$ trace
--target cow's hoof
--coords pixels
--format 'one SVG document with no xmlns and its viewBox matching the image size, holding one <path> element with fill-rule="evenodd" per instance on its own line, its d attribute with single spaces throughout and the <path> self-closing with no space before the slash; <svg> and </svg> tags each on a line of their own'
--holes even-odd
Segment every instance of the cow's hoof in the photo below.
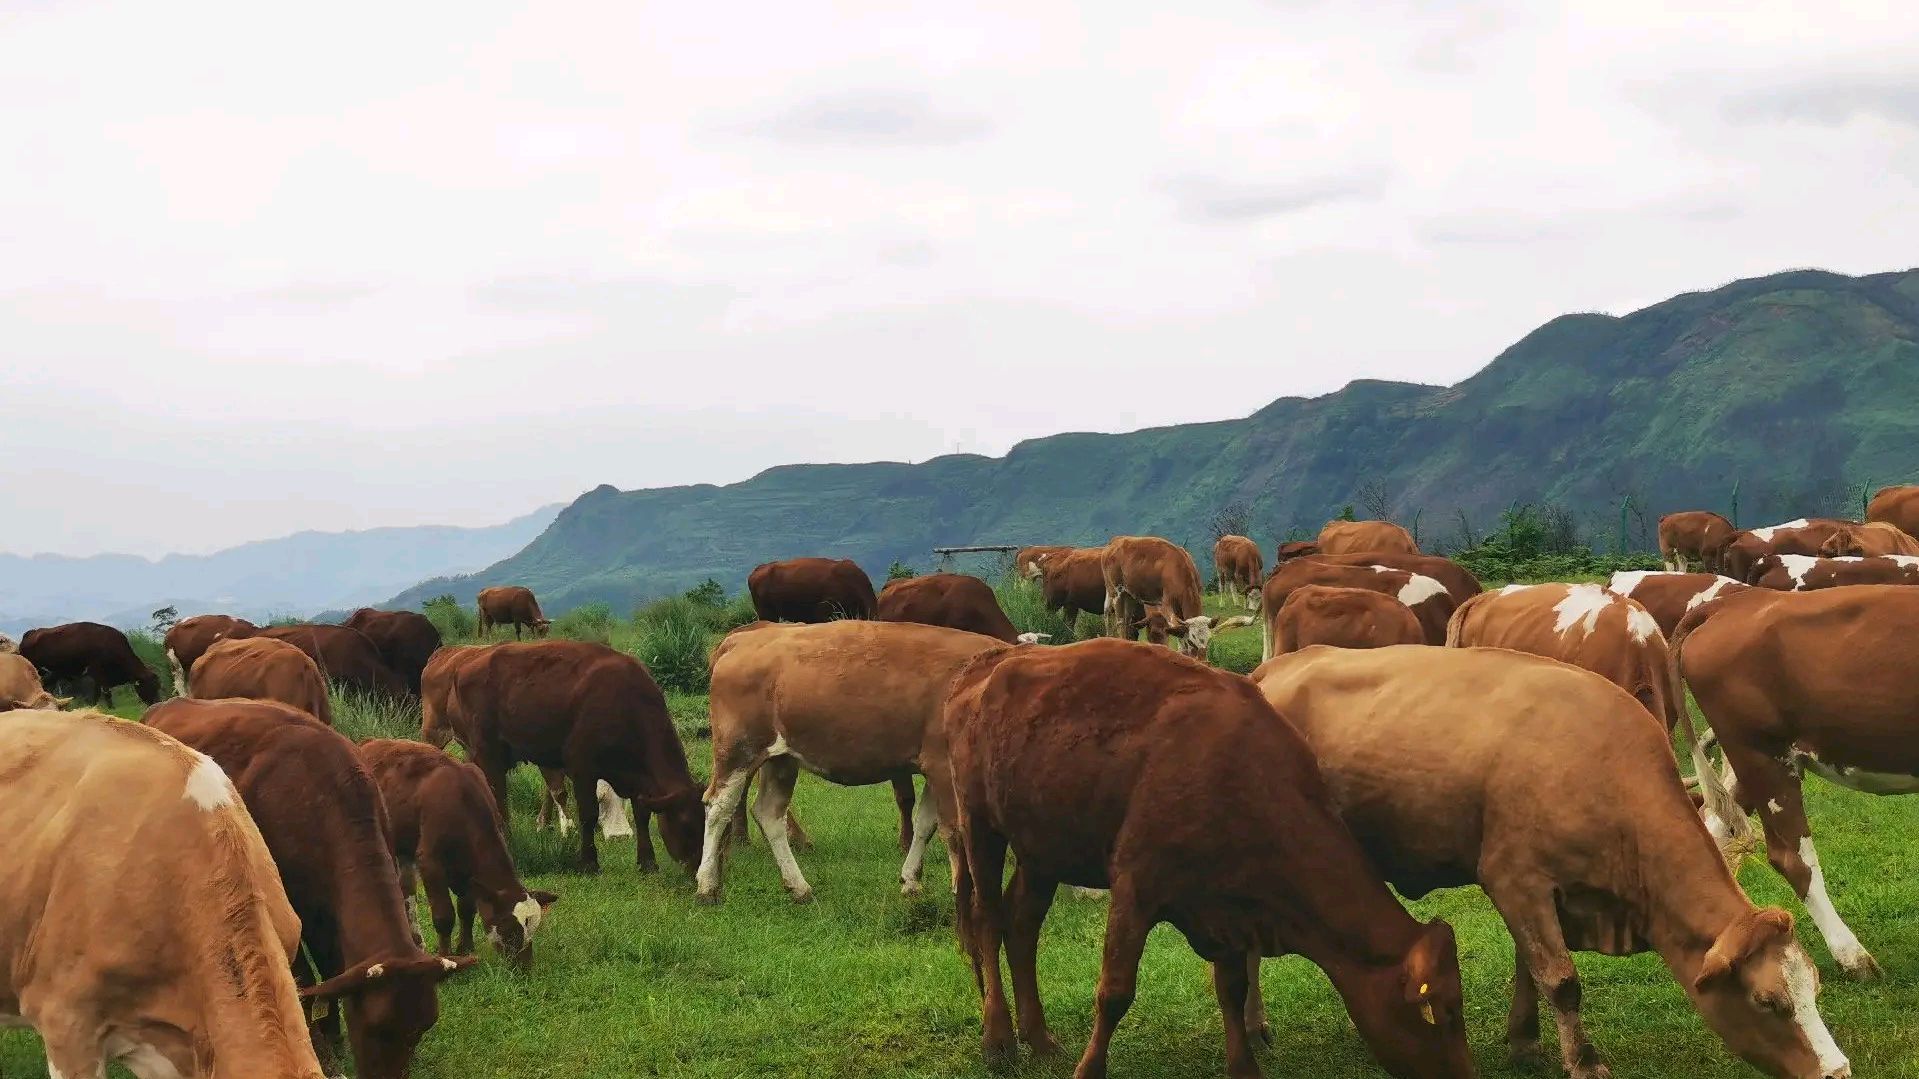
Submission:
<svg viewBox="0 0 1919 1079">
<path fill-rule="evenodd" d="M 1869 953 L 1862 950 L 1849 961 L 1842 961 L 1841 966 L 1846 975 L 1853 980 L 1863 982 L 1879 981 L 1883 976 L 1883 970 L 1874 958 Z"/>
<path fill-rule="evenodd" d="M 636 865 L 639 873 L 654 873 L 658 872 L 659 867 L 657 862 L 641 862 Z"/>
<path fill-rule="evenodd" d="M 916 898 L 922 894 L 923 887 L 920 881 L 901 879 L 901 893 L 903 897 Z"/>
<path fill-rule="evenodd" d="M 701 904 L 711 906 L 717 906 L 722 902 L 723 896 L 719 889 L 699 890 L 696 894 L 697 901 Z"/>
<path fill-rule="evenodd" d="M 588 875 L 598 875 L 601 871 L 601 867 L 597 861 L 583 861 L 578 864 L 578 871 L 583 874 Z"/>
<path fill-rule="evenodd" d="M 999 1072 L 1010 1071 L 1018 1062 L 1018 1054 L 1015 1042 L 1010 1032 L 1002 1036 L 988 1036 L 982 1038 L 982 1052 L 986 1066 L 990 1071 Z"/>
<path fill-rule="evenodd" d="M 1263 1020 L 1256 1025 L 1249 1028 L 1249 1035 L 1260 1044 L 1269 1048 L 1275 1043 L 1271 1025 Z"/>
<path fill-rule="evenodd" d="M 796 904 L 807 904 L 812 902 L 814 897 L 813 890 L 809 887 L 797 889 L 789 888 L 788 890 L 791 900 Z"/>
<path fill-rule="evenodd" d="M 1028 1043 L 1031 1053 L 1036 1057 L 1051 1057 L 1060 1055 L 1064 1050 L 1049 1031 L 1042 1031 L 1036 1038 L 1028 1039 Z"/>
<path fill-rule="evenodd" d="M 1547 1057 L 1538 1039 L 1533 1040 L 1512 1042 L 1509 1046 L 1509 1060 L 1515 1066 L 1525 1068 L 1541 1068 L 1547 1064 Z"/>
</svg>

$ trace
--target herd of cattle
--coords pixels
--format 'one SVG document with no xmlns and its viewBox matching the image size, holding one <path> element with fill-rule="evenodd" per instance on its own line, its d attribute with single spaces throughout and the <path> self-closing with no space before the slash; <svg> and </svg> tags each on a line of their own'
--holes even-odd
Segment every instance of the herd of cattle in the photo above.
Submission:
<svg viewBox="0 0 1919 1079">
<path fill-rule="evenodd" d="M 1118 536 L 1101 548 L 1026 547 L 1014 563 L 1051 609 L 1103 618 L 1103 637 L 1055 648 L 1017 631 L 984 581 L 947 573 L 893 582 L 879 594 L 854 563 L 809 557 L 760 566 L 748 580 L 759 621 L 729 633 L 711 652 L 711 780 L 696 782 L 660 689 L 639 659 L 602 645 L 546 638 L 549 623 L 524 587 L 481 592 L 480 625 L 514 627 L 514 642 L 446 646 L 423 615 L 362 609 L 343 626 L 260 627 L 222 615 L 188 618 L 166 634 L 175 699 L 116 629 L 80 622 L 1 642 L 0 810 L 12 860 L 0 880 L 0 1021 L 39 1032 L 53 1077 L 98 1077 L 115 1060 L 142 1078 L 340 1075 L 341 1022 L 361 1079 L 401 1077 L 438 1013 L 437 983 L 472 965 L 476 919 L 498 952 L 524 966 L 554 896 L 522 885 L 505 841 L 508 771 L 535 764 L 562 833 L 571 788 L 583 870 L 598 871 L 597 836 L 634 834 L 640 869 L 655 869 L 654 820 L 668 856 L 695 874 L 699 899 L 720 902 L 727 854 L 747 839 L 746 800 L 793 899 L 814 894 L 793 853 L 809 845 L 792 799 L 802 769 L 842 785 L 892 783 L 900 811 L 901 889 L 914 894 L 936 829 L 948 847 L 959 935 L 982 994 L 987 1059 L 1055 1053 L 1034 973 L 1039 930 L 1061 884 L 1111 894 L 1093 1031 L 1075 1076 L 1101 1077 L 1151 927 L 1170 922 L 1213 968 L 1232 1077 L 1258 1076 L 1254 1040 L 1271 1038 L 1257 979 L 1260 957 L 1299 953 L 1325 970 L 1379 1064 L 1408 1079 L 1471 1077 L 1457 948 L 1447 923 L 1415 921 L 1395 896 L 1479 884 L 1517 942 L 1508 1039 L 1517 1058 L 1540 1052 L 1540 998 L 1554 1017 L 1562 1064 L 1577 1079 L 1609 1074 L 1582 1023 L 1573 951 L 1657 953 L 1728 1050 L 1775 1077 L 1841 1079 L 1852 1071 L 1817 1009 L 1818 974 L 1785 910 L 1754 906 L 1729 871 L 1760 840 L 1845 972 L 1870 977 L 1878 966 L 1833 906 L 1800 795 L 1804 771 L 1870 794 L 1919 792 L 1919 666 L 1888 661 L 1919 635 L 1919 588 L 1919 519 L 1919 488 L 1891 488 L 1874 499 L 1866 523 L 1812 519 L 1742 532 L 1712 513 L 1671 514 L 1659 526 L 1667 571 L 1484 591 L 1472 574 L 1386 522 L 1331 522 L 1315 542 L 1283 544 L 1270 574 L 1253 540 L 1225 536 L 1214 551 L 1219 591 L 1246 615 L 1207 616 L 1195 559 L 1165 539 Z M 331 728 L 328 681 L 420 703 L 421 739 L 351 742 Z M 1258 621 L 1264 662 L 1245 677 L 1206 664 L 1215 633 Z M 64 709 L 69 684 L 99 700 L 130 684 L 148 708 L 140 724 Z M 437 942 L 429 953 L 413 897 L 424 887 Z M 1696 778 L 1684 779 L 1671 745 L 1681 729 Z M 1712 729 L 1701 737 L 1684 702 L 1689 687 Z"/>
</svg>

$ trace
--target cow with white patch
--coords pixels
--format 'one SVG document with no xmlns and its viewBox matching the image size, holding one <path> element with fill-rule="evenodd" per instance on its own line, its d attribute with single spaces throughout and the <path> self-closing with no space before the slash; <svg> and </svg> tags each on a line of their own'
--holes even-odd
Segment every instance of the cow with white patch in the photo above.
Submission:
<svg viewBox="0 0 1919 1079">
<path fill-rule="evenodd" d="M 98 714 L 18 711 L 0 727 L 0 833 L 6 837 L 5 871 L 0 873 L 0 1027 L 28 1025 L 45 1041 L 49 1076 L 95 1079 L 116 1063 L 142 1079 L 185 1077 L 319 1079 L 323 1074 L 306 1034 L 305 1017 L 289 966 L 301 929 L 261 835 L 217 764 L 160 732 Z"/>
<path fill-rule="evenodd" d="M 1376 565 L 1344 565 L 1310 555 L 1281 563 L 1264 583 L 1261 607 L 1262 659 L 1270 659 L 1276 652 L 1279 615 L 1293 591 L 1308 585 L 1360 588 L 1388 595 L 1410 609 L 1418 621 L 1426 644 L 1440 645 L 1445 643 L 1447 624 L 1457 606 L 1452 594 L 1440 580 L 1423 574 Z"/>
<path fill-rule="evenodd" d="M 1730 578 L 1711 573 L 1692 573 L 1653 571 L 1621 571 L 1613 574 L 1607 586 L 1612 591 L 1637 601 L 1652 614 L 1662 633 L 1669 639 L 1680 621 L 1688 611 L 1713 599 L 1752 587 Z"/>
<path fill-rule="evenodd" d="M 1919 585 L 1919 556 L 1912 555 L 1825 557 L 1774 554 L 1765 557 L 1755 564 L 1751 572 L 1751 580 L 1755 586 L 1778 591 L 1808 591 L 1853 585 Z"/>
<path fill-rule="evenodd" d="M 1699 768 L 1708 788 L 1708 806 L 1738 805 L 1730 820 L 1711 815 L 1707 822 L 1730 848 L 1750 834 L 1745 814 L 1759 815 L 1770 861 L 1803 902 L 1842 969 L 1859 978 L 1876 976 L 1880 968 L 1839 914 L 1828 891 L 1801 794 L 1802 775 L 1808 770 L 1835 784 L 1871 794 L 1919 794 L 1919 665 L 1890 658 L 1908 655 L 1919 634 L 1919 588 L 1864 586 L 1791 593 L 1756 589 L 1706 604 L 1684 618 L 1673 642 L 1674 666 L 1718 738 L 1732 781 L 1730 793 L 1711 767 Z"/>
<path fill-rule="evenodd" d="M 1498 647 L 1554 659 L 1597 673 L 1628 693 L 1670 730 L 1677 725 L 1683 701 L 1674 700 L 1666 641 L 1652 615 L 1642 604 L 1596 584 L 1515 585 L 1477 596 L 1460 606 L 1448 624 L 1448 647 Z"/>
<path fill-rule="evenodd" d="M 1115 536 L 1101 552 L 1101 569 L 1106 591 L 1105 605 L 1109 634 L 1132 640 L 1143 629 L 1150 644 L 1175 646 L 1186 655 L 1205 659 L 1211 639 L 1216 632 L 1253 623 L 1250 616 L 1236 616 L 1216 622 L 1202 612 L 1202 583 L 1195 561 L 1184 548 L 1158 537 Z"/>
<path fill-rule="evenodd" d="M 1839 531 L 1854 527 L 1856 522 L 1834 518 L 1801 518 L 1779 524 L 1735 533 L 1716 555 L 1716 571 L 1737 580 L 1750 583 L 1755 565 L 1768 554 L 1818 555 L 1822 545 Z"/>
<path fill-rule="evenodd" d="M 1476 576 L 1463 565 L 1441 556 L 1387 552 L 1369 552 L 1356 554 L 1316 554 L 1309 556 L 1313 561 L 1333 565 L 1356 566 L 1381 566 L 1424 576 L 1438 581 L 1444 586 L 1456 605 L 1482 592 L 1483 586 Z"/>
</svg>

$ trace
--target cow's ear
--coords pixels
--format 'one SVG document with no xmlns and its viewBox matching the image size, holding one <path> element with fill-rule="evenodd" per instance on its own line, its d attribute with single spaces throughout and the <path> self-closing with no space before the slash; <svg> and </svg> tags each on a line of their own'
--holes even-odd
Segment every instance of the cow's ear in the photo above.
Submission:
<svg viewBox="0 0 1919 1079">
<path fill-rule="evenodd" d="M 544 910 L 549 908 L 558 901 L 559 896 L 551 892 L 539 890 L 529 890 L 529 896 Z"/>
</svg>

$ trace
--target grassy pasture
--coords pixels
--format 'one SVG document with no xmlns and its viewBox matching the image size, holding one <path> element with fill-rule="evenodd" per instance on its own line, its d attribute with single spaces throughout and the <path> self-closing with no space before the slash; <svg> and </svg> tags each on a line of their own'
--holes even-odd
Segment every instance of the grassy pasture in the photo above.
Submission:
<svg viewBox="0 0 1919 1079">
<path fill-rule="evenodd" d="M 810 906 L 793 906 L 760 839 L 730 860 L 724 904 L 696 905 L 690 876 L 671 864 L 656 875 L 637 874 L 630 840 L 602 842 L 603 874 L 591 879 L 570 872 L 572 844 L 531 830 L 538 777 L 523 768 L 514 778 L 512 845 L 527 882 L 563 896 L 537 939 L 533 973 L 519 976 L 483 947 L 483 963 L 443 988 L 441 1021 L 424 1042 L 413 1074 L 420 1079 L 669 1076 L 690 1079 L 804 1075 L 821 1079 L 981 1077 L 977 994 L 951 931 L 951 898 L 935 851 L 926 897 L 910 902 L 897 894 L 894 808 L 886 787 L 843 789 L 803 775 L 794 803 L 817 845 L 798 857 L 817 893 Z M 1844 981 L 1781 880 L 1764 864 L 1749 863 L 1740 879 L 1757 902 L 1783 904 L 1802 921 L 1801 935 L 1827 978 L 1821 1009 L 1860 1077 L 1919 1075 L 1919 799 L 1870 798 L 1809 779 L 1807 798 L 1836 903 L 1889 974 L 1880 984 Z M 1619 1078 L 1715 1079 L 1757 1074 L 1724 1053 L 1655 956 L 1616 959 L 1579 955 L 1588 1027 Z M 1138 1000 L 1114 1042 L 1113 1075 L 1151 1079 L 1224 1074 L 1220 1024 L 1207 970 L 1176 934 L 1164 926 L 1153 934 L 1142 965 Z M 1299 958 L 1268 961 L 1263 979 L 1277 1039 L 1261 1063 L 1272 1076 L 1379 1076 L 1323 975 Z M 1555 1076 L 1557 1068 L 1515 1068 L 1505 1061 L 1504 1025 L 1514 949 L 1484 895 L 1469 887 L 1411 903 L 1419 917 L 1445 916 L 1458 931 L 1466 980 L 1469 1034 L 1482 1076 Z M 1070 1059 L 1089 1032 L 1105 906 L 1061 893 L 1043 936 L 1040 971 L 1050 1017 Z M 418 717 L 340 701 L 341 726 L 355 738 L 410 733 Z M 697 775 L 708 770 L 704 696 L 677 692 L 669 700 Z M 0 1032 L 0 1076 L 39 1079 L 46 1075 L 36 1038 L 25 1032 Z M 1243 671 L 1258 661 L 1258 630 L 1224 634 L 1215 644 L 1215 661 Z M 1017 1076 L 1067 1077 L 1072 1059 L 1021 1063 Z M 617 620 L 607 630 L 617 646 L 640 638 L 639 631 Z"/>
</svg>

